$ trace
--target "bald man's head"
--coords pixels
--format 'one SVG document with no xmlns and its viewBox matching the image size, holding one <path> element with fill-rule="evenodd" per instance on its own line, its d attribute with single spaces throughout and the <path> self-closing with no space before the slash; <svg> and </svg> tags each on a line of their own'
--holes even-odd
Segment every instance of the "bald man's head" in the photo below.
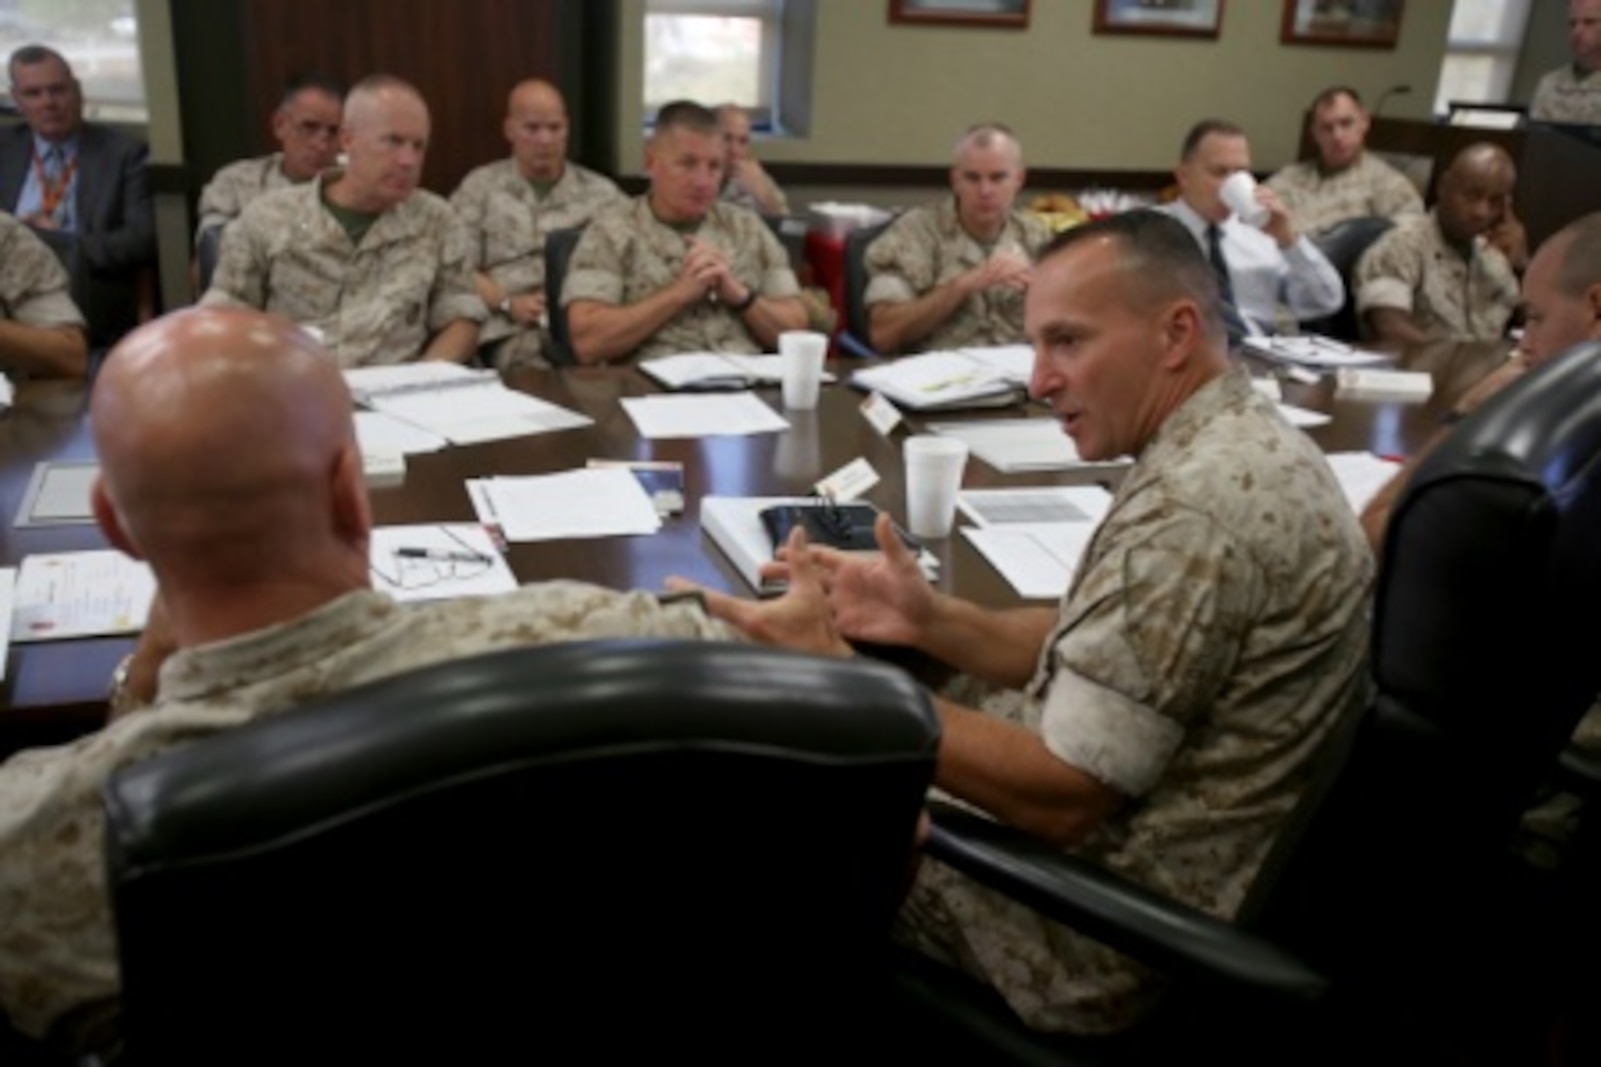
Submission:
<svg viewBox="0 0 1601 1067">
<path fill-rule="evenodd" d="M 381 213 L 406 200 L 419 185 L 431 133 L 431 119 L 425 102 L 413 85 L 389 75 L 372 75 L 354 86 L 345 100 L 341 144 L 347 158 L 345 174 L 328 191 L 338 205 L 360 212 Z"/>
<path fill-rule="evenodd" d="M 531 79 L 520 83 L 509 93 L 506 117 L 503 128 L 520 172 L 525 179 L 538 182 L 555 182 L 562 177 L 568 146 L 569 124 L 564 99 L 553 84 L 539 79 Z"/>
<path fill-rule="evenodd" d="M 1436 211 L 1441 230 L 1450 241 L 1465 243 L 1485 233 L 1498 223 L 1508 208 L 1516 179 L 1516 169 L 1510 156 L 1499 146 L 1482 142 L 1467 146 L 1458 152 L 1439 179 Z"/>
<path fill-rule="evenodd" d="M 348 394 L 333 358 L 299 327 L 285 319 L 246 309 L 192 309 L 169 314 L 130 333 L 107 357 L 92 397 L 92 429 L 101 464 L 101 481 L 96 491 L 96 511 L 113 542 L 150 561 L 165 588 L 170 581 L 240 582 L 322 566 L 359 549 L 364 574 L 368 518 Z"/>
</svg>

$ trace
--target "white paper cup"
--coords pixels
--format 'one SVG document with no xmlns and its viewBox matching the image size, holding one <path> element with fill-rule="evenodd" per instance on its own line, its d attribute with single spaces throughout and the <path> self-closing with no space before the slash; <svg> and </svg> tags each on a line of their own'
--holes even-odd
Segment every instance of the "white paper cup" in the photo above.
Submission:
<svg viewBox="0 0 1601 1067">
<path fill-rule="evenodd" d="M 1257 184 L 1254 178 L 1248 171 L 1241 170 L 1234 172 L 1227 177 L 1220 188 L 1220 197 L 1225 205 L 1248 225 L 1259 227 L 1267 221 L 1270 213 L 1266 207 L 1256 200 L 1255 193 Z"/>
<path fill-rule="evenodd" d="M 956 501 L 968 456 L 968 448 L 965 442 L 952 438 L 933 435 L 907 437 L 903 446 L 908 526 L 913 536 L 940 540 L 949 536 L 955 515 Z"/>
<path fill-rule="evenodd" d="M 818 402 L 822 371 L 828 345 L 828 335 L 809 331 L 786 331 L 779 334 L 779 348 L 782 370 L 782 394 L 784 407 L 802 410 L 815 408 Z"/>
</svg>

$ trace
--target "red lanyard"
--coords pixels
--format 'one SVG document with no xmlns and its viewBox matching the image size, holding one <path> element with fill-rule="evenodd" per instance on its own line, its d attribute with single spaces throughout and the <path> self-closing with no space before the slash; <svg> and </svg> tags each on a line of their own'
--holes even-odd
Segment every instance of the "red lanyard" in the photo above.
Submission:
<svg viewBox="0 0 1601 1067">
<path fill-rule="evenodd" d="M 33 166 L 40 189 L 41 202 L 39 214 L 53 218 L 71 186 L 75 174 L 77 161 L 75 155 L 65 160 L 55 181 L 50 181 L 46 174 L 44 165 L 35 146 L 33 156 Z"/>
</svg>

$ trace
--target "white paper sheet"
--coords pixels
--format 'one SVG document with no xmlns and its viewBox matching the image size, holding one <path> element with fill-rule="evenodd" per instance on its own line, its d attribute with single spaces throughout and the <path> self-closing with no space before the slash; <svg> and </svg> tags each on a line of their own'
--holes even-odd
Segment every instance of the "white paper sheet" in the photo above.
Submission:
<svg viewBox="0 0 1601 1067">
<path fill-rule="evenodd" d="M 1027 386 L 1032 374 L 1034 359 L 1033 349 L 1029 345 L 1017 344 L 963 348 L 960 352 L 991 368 L 1010 381 Z"/>
<path fill-rule="evenodd" d="M 429 390 L 401 391 L 373 397 L 370 403 L 373 409 L 406 421 L 444 437 L 453 443 L 467 444 L 591 425 L 593 419 L 524 393 L 508 389 L 494 381 L 476 386 L 451 388 L 441 391 Z"/>
<path fill-rule="evenodd" d="M 14 524 L 20 527 L 83 524 L 93 523 L 92 489 L 99 472 L 99 464 L 93 461 L 55 461 L 36 464 Z"/>
<path fill-rule="evenodd" d="M 779 384 L 782 380 L 782 357 L 774 354 L 754 355 L 701 352 L 692 352 L 654 358 L 637 364 L 640 370 L 668 388 L 747 388 L 760 384 Z M 826 384 L 836 380 L 834 375 L 825 371 L 820 378 Z"/>
<path fill-rule="evenodd" d="M 1400 471 L 1402 464 L 1393 460 L 1385 459 L 1368 452 L 1339 452 L 1326 454 L 1326 458 L 1353 509 L 1359 514 L 1386 483 Z"/>
<path fill-rule="evenodd" d="M 406 455 L 442 450 L 449 443 L 443 436 L 382 412 L 368 411 L 356 411 L 354 417 L 359 449 L 363 454 L 392 455 Z"/>
<path fill-rule="evenodd" d="M 1358 349 L 1342 342 L 1315 335 L 1293 336 L 1252 336 L 1244 339 L 1243 345 L 1254 353 L 1275 360 L 1300 366 L 1327 370 L 1345 367 L 1361 367 L 1391 362 L 1393 357 L 1380 353 Z"/>
<path fill-rule="evenodd" d="M 1293 426 L 1305 429 L 1318 427 L 1329 424 L 1333 419 L 1330 415 L 1283 403 L 1278 403 L 1277 407 L 1282 416 Z"/>
<path fill-rule="evenodd" d="M 1040 527 L 963 527 L 960 532 L 1002 575 L 1021 597 L 1031 599 L 1059 599 L 1066 592 L 1078 562 L 1096 527 L 1091 522 Z"/>
<path fill-rule="evenodd" d="M 423 601 L 475 595 L 494 595 L 517 589 L 517 581 L 487 533 L 480 525 L 460 523 L 447 524 L 434 523 L 373 528 L 370 545 L 370 564 L 374 588 L 401 601 Z"/>
<path fill-rule="evenodd" d="M 488 480 L 484 492 L 506 538 L 513 542 L 644 534 L 655 533 L 661 526 L 660 516 L 637 478 L 626 469 L 582 469 L 547 475 L 520 477 L 496 477 Z"/>
<path fill-rule="evenodd" d="M 706 395 L 662 395 L 621 399 L 621 403 L 641 436 L 648 439 L 667 439 L 738 435 L 784 431 L 790 423 L 750 392 Z"/>
<path fill-rule="evenodd" d="M 15 609 L 12 616 L 11 640 L 18 643 L 135 632 L 143 628 L 155 590 L 155 579 L 149 567 L 114 550 L 31 555 L 23 560 L 17 579 Z"/>
<path fill-rule="evenodd" d="M 441 361 L 418 361 L 407 363 L 353 368 L 343 371 L 345 382 L 357 403 L 366 403 L 380 395 L 492 382 L 498 383 L 498 373 L 491 370 L 479 370 Z"/>
<path fill-rule="evenodd" d="M 857 370 L 851 378 L 857 386 L 879 392 L 902 407 L 917 410 L 971 406 L 991 406 L 1010 403 L 1018 398 L 1018 384 L 1002 368 L 958 350 L 930 352 L 891 361 Z"/>
<path fill-rule="evenodd" d="M 1094 466 L 1125 466 L 1133 461 L 1125 458 L 1104 463 L 1091 463 L 1081 458 L 1073 441 L 1054 417 L 933 423 L 927 427 L 933 433 L 954 437 L 967 443 L 972 454 L 1001 472 L 1066 470 Z"/>
<path fill-rule="evenodd" d="M 1011 489 L 972 489 L 960 491 L 957 502 L 960 511 L 981 526 L 1010 527 L 1078 523 L 1099 524 L 1109 509 L 1113 494 L 1098 486 L 1067 487 L 1043 486 Z"/>
</svg>

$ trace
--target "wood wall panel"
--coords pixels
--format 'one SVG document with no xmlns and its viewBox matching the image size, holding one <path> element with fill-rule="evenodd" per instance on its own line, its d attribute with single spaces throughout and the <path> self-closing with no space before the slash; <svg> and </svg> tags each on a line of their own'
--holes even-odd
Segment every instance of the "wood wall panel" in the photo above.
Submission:
<svg viewBox="0 0 1601 1067">
<path fill-rule="evenodd" d="M 469 169 L 506 153 L 500 129 L 506 92 L 518 79 L 539 75 L 561 84 L 563 71 L 559 56 L 561 0 L 244 0 L 243 35 L 250 64 L 248 83 L 259 114 L 269 113 L 287 75 L 303 69 L 323 70 L 350 84 L 373 72 L 391 73 L 414 83 L 429 104 L 434 129 L 423 179 L 425 187 L 447 194 Z M 264 126 L 256 138 L 260 151 L 272 147 Z"/>
</svg>

